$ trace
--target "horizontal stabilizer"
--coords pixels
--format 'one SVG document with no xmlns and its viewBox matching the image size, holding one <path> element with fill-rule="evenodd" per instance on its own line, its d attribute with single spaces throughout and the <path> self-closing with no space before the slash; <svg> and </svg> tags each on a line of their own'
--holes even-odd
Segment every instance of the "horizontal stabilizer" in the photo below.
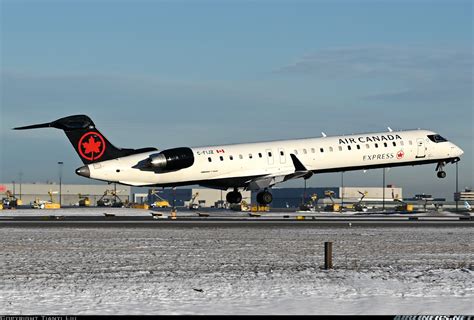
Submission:
<svg viewBox="0 0 474 320">
<path fill-rule="evenodd" d="M 42 124 L 38 124 L 26 126 L 13 128 L 15 130 L 24 130 L 31 129 L 44 128 L 51 127 L 51 124 L 53 123 L 44 123 Z"/>
<path fill-rule="evenodd" d="M 42 128 L 46 128 L 50 127 L 59 129 L 63 130 L 67 132 L 74 131 L 81 131 L 90 129 L 96 126 L 89 117 L 85 115 L 74 115 L 59 119 L 49 123 L 45 123 L 13 128 L 16 130 L 22 130 Z"/>
</svg>

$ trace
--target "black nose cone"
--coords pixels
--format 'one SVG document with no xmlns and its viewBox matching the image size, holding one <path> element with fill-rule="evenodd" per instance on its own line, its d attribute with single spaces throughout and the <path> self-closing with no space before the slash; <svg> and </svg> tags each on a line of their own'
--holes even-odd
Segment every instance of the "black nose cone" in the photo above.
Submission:
<svg viewBox="0 0 474 320">
<path fill-rule="evenodd" d="M 82 167 L 81 167 L 77 169 L 76 170 L 76 174 L 77 174 L 84 177 L 89 178 L 90 176 L 90 171 L 88 166 L 84 166 Z"/>
</svg>

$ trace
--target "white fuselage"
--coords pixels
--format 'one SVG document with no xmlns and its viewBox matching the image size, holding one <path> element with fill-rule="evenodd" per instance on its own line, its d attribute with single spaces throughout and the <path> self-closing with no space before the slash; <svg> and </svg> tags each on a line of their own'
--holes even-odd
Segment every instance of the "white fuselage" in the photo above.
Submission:
<svg viewBox="0 0 474 320">
<path fill-rule="evenodd" d="M 434 132 L 423 130 L 411 130 L 325 137 L 226 145 L 191 148 L 195 157 L 193 165 L 184 169 L 168 172 L 158 172 L 142 170 L 135 168 L 138 163 L 159 151 L 142 153 L 88 165 L 90 172 L 90 178 L 138 186 L 154 185 L 161 186 L 169 186 L 191 184 L 201 184 L 198 182 L 233 178 L 267 176 L 271 177 L 287 175 L 295 172 L 295 166 L 289 154 L 294 154 L 307 169 L 315 173 L 365 169 L 430 163 L 434 163 L 459 157 L 464 151 L 449 141 L 438 142 L 430 140 L 427 135 L 435 135 Z"/>
</svg>

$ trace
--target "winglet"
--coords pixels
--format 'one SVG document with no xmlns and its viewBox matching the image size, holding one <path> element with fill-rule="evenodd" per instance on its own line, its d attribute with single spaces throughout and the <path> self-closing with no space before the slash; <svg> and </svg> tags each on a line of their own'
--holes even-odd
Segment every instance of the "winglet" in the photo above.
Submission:
<svg viewBox="0 0 474 320">
<path fill-rule="evenodd" d="M 313 174 L 313 172 L 307 169 L 296 156 L 297 155 L 291 154 L 290 155 L 292 160 L 295 168 L 295 173 L 291 175 L 293 177 L 291 178 L 299 177 L 303 177 L 305 180 L 310 178 Z"/>
</svg>

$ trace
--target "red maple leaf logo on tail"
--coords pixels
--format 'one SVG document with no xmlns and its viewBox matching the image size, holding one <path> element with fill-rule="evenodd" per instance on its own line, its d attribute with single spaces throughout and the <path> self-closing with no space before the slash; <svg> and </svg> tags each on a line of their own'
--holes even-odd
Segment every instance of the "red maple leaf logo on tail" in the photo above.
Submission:
<svg viewBox="0 0 474 320">
<path fill-rule="evenodd" d="M 100 152 L 101 142 L 99 141 L 95 141 L 95 139 L 91 136 L 90 136 L 88 141 L 87 142 L 83 142 L 82 144 L 85 150 L 84 151 L 85 154 L 96 153 L 96 154 Z"/>
<path fill-rule="evenodd" d="M 102 157 L 105 151 L 106 147 L 105 140 L 101 134 L 97 132 L 87 132 L 83 134 L 79 141 L 77 150 L 80 156 L 85 160 L 94 161 Z"/>
</svg>

